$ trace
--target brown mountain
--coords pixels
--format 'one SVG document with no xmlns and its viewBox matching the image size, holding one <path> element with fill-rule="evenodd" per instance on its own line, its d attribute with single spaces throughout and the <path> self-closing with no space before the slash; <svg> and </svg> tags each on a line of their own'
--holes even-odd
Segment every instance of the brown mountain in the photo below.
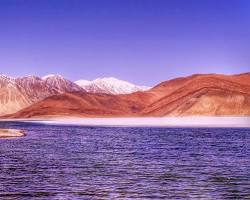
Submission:
<svg viewBox="0 0 250 200">
<path fill-rule="evenodd" d="M 8 116 L 13 118 L 27 118 L 31 117 L 54 116 L 72 116 L 93 117 L 102 116 L 106 117 L 119 116 L 132 116 L 137 115 L 138 111 L 139 111 L 146 106 L 142 103 L 139 103 L 132 99 L 127 99 L 122 96 L 118 95 L 98 94 L 78 92 L 76 93 L 68 93 L 60 94 L 49 97 L 44 100 L 34 104 L 33 105 L 18 112 L 13 115 Z"/>
<path fill-rule="evenodd" d="M 33 103 L 40 101 L 48 97 L 60 93 L 55 89 L 53 88 L 42 79 L 40 77 L 34 76 L 29 76 L 25 77 L 17 78 L 16 77 L 15 82 L 19 90 L 28 97 L 29 100 Z"/>
<path fill-rule="evenodd" d="M 185 78 L 177 79 L 163 83 L 155 87 L 152 92 L 157 94 L 161 94 L 161 97 L 146 107 L 141 113 L 144 116 L 175 116 L 198 115 L 210 115 L 214 116 L 223 115 L 250 115 L 250 74 L 245 74 L 230 76 L 212 74 L 210 75 L 195 75 Z M 163 90 L 167 91 L 165 96 Z M 168 90 L 164 89 L 168 88 Z"/>
<path fill-rule="evenodd" d="M 0 115 L 4 115 L 14 113 L 31 105 L 46 98 L 57 94 L 69 92 L 74 92 L 79 91 L 84 92 L 84 90 L 80 87 L 74 83 L 58 75 L 51 75 L 44 78 L 43 79 L 39 77 L 33 76 L 29 76 L 18 78 L 12 78 L 4 75 L 0 75 Z"/>
<path fill-rule="evenodd" d="M 42 78 L 43 82 L 49 86 L 49 87 L 54 89 L 55 90 L 59 93 L 74 92 L 82 91 L 82 92 L 86 91 L 84 89 L 75 83 L 67 79 L 60 75 L 48 75 Z"/>
<path fill-rule="evenodd" d="M 124 95 L 112 95 L 90 94 L 81 92 L 60 94 L 49 97 L 22 110 L 11 116 L 15 118 L 53 116 L 72 116 L 95 117 L 141 116 L 180 116 L 201 115 L 212 116 L 233 115 L 241 116 L 250 115 L 250 73 L 235 75 L 228 76 L 226 75 L 211 74 L 203 75 L 194 75 L 187 77 L 179 78 L 164 82 L 145 92 L 140 92 Z"/>
<path fill-rule="evenodd" d="M 32 102 L 29 100 L 28 96 L 22 93 L 15 82 L 14 79 L 3 75 L 0 75 L 0 115 L 8 114 L 16 112 L 30 105 L 31 105 Z"/>
</svg>

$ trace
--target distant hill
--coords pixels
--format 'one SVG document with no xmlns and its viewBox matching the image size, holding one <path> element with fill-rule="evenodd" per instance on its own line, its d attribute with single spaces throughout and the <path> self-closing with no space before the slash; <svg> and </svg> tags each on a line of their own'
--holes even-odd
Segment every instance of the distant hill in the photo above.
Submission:
<svg viewBox="0 0 250 200">
<path fill-rule="evenodd" d="M 92 81 L 82 80 L 76 81 L 75 83 L 82 87 L 82 88 L 88 92 L 93 93 L 115 94 L 129 94 L 134 92 L 141 91 L 149 90 L 150 88 L 151 87 L 142 86 L 138 86 L 133 84 L 126 81 L 124 81 L 111 77 L 107 77 L 109 78 L 99 78 Z"/>
<path fill-rule="evenodd" d="M 24 77 L 16 78 L 9 77 L 4 75 L 0 75 L 0 115 L 9 114 L 16 112 L 20 110 L 46 98 L 57 94 L 69 92 L 73 92 L 80 91 L 84 92 L 85 90 L 74 83 L 58 75 L 52 75 L 42 78 L 35 76 L 28 76 Z"/>
<path fill-rule="evenodd" d="M 60 93 L 50 96 L 23 109 L 9 116 L 11 118 L 20 118 L 62 116 L 95 117 L 145 117 L 184 116 L 250 116 L 250 73 L 244 73 L 246 74 L 232 75 L 206 74 L 199 74 L 175 79 L 163 82 L 152 88 L 146 91 L 140 91 L 129 94 L 122 94 L 117 95 L 88 93 L 80 90 L 72 92 Z"/>
<path fill-rule="evenodd" d="M 51 74 L 41 78 L 36 76 L 28 76 L 16 78 L 11 77 L 4 75 L 0 75 L 0 115 L 12 114 L 23 109 L 32 105 L 48 97 L 65 93 L 72 93 L 76 92 L 89 93 L 117 94 L 130 93 L 135 92 L 141 90 L 149 89 L 149 87 L 144 87 L 136 86 L 130 83 L 113 78 L 107 78 L 97 79 L 84 86 L 82 85 L 83 81 L 78 81 L 75 83 L 67 79 L 60 75 Z"/>
</svg>

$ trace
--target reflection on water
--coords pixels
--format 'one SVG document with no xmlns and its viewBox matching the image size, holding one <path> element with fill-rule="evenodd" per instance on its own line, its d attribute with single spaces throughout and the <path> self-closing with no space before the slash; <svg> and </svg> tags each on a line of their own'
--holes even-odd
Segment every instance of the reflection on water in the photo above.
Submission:
<svg viewBox="0 0 250 200">
<path fill-rule="evenodd" d="M 27 137 L 10 140 L 0 140 L 0 199 L 53 199 L 131 199 L 250 199 L 250 129 L 233 129 L 149 128 L 126 128 L 63 126 L 54 126 L 17 123 L 0 123 L 0 128 L 15 128 L 27 130 Z"/>
</svg>

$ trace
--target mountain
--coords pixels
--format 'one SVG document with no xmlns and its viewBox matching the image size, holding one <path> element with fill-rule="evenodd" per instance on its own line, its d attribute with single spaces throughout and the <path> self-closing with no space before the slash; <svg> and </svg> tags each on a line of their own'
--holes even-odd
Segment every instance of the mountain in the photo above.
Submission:
<svg viewBox="0 0 250 200">
<path fill-rule="evenodd" d="M 9 77 L 5 75 L 0 75 L 0 115 L 2 115 L 14 113 L 33 104 L 46 98 L 57 94 L 69 92 L 74 92 L 79 91 L 84 92 L 86 91 L 76 84 L 66 79 L 59 75 L 49 75 L 45 77 L 41 78 L 36 76 L 28 76 L 24 77 L 16 78 Z"/>
<path fill-rule="evenodd" d="M 22 92 L 16 83 L 14 78 L 9 77 L 4 75 L 0 75 L 0 115 L 8 114 L 16 112 L 28 106 L 32 103 L 27 95 L 22 93 Z"/>
<path fill-rule="evenodd" d="M 60 75 L 47 75 L 42 78 L 43 81 L 52 88 L 56 90 L 60 93 L 70 92 L 85 91 L 84 89 L 73 82 L 70 82 L 72 81 L 66 79 Z"/>
<path fill-rule="evenodd" d="M 116 94 L 129 94 L 134 92 L 141 91 L 149 90 L 150 88 L 151 87 L 141 86 L 137 86 L 131 83 L 117 79 L 112 77 L 107 77 L 109 78 L 99 78 L 92 81 L 84 80 L 79 80 L 75 82 L 76 84 L 80 86 L 88 92 L 93 93 Z"/>
<path fill-rule="evenodd" d="M 80 92 L 59 94 L 49 97 L 22 110 L 8 117 L 14 118 L 31 117 L 60 116 L 103 117 L 151 117 L 178 116 L 250 116 L 250 73 L 236 75 L 200 74 L 175 79 L 164 82 L 147 91 L 140 91 L 130 94 L 116 95 L 100 94 L 86 93 Z"/>
<path fill-rule="evenodd" d="M 54 116 L 68 116 L 89 117 L 104 116 L 102 117 L 123 116 L 131 116 L 136 115 L 137 111 L 142 109 L 144 107 L 143 102 L 139 103 L 136 99 L 127 99 L 119 95 L 99 94 L 89 93 L 77 92 L 75 93 L 67 93 L 55 95 L 47 98 L 42 101 L 36 103 L 8 117 L 13 118 L 47 117 Z"/>
<path fill-rule="evenodd" d="M 76 92 L 84 93 L 88 92 L 95 93 L 107 93 L 111 94 L 130 93 L 142 90 L 149 89 L 146 87 L 142 87 L 136 86 L 127 82 L 123 81 L 113 78 L 109 78 L 97 79 L 91 82 L 85 81 L 78 81 L 77 84 L 65 78 L 60 75 L 48 75 L 41 78 L 37 76 L 28 76 L 16 78 L 9 77 L 4 75 L 0 75 L 0 115 L 4 115 L 14 113 L 32 105 L 49 97 L 56 95 L 67 93 L 78 93 Z M 84 87 L 79 87 L 80 82 Z"/>
<path fill-rule="evenodd" d="M 17 86 L 22 93 L 23 94 L 25 94 L 32 103 L 39 101 L 48 97 L 59 93 L 56 89 L 52 87 L 41 78 L 36 76 L 25 76 L 27 77 L 23 77 L 17 78 L 14 80 Z"/>
<path fill-rule="evenodd" d="M 140 114 L 144 116 L 192 116 L 196 115 L 215 116 L 225 116 L 229 115 L 240 116 L 250 115 L 250 73 L 248 74 L 229 76 L 213 74 L 203 75 L 194 75 L 189 77 L 177 79 L 162 83 L 152 89 L 153 93 L 160 95 L 159 98 L 147 106 Z"/>
</svg>

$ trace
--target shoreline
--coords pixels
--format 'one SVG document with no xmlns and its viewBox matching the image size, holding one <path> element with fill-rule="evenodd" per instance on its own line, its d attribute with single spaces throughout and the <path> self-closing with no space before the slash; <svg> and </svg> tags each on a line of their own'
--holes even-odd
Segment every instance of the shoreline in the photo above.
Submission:
<svg viewBox="0 0 250 200">
<path fill-rule="evenodd" d="M 125 127 L 191 127 L 189 128 L 196 127 L 204 127 L 213 128 L 213 127 L 217 128 L 221 127 L 222 128 L 250 128 L 250 117 L 200 117 L 197 116 L 193 117 L 164 117 L 160 118 L 158 117 L 136 118 L 91 118 L 69 117 L 60 117 L 42 118 L 20 119 L 10 119 L 4 120 L 3 118 L 0 122 L 8 121 L 9 122 L 26 122 L 47 124 L 56 125 L 69 125 L 88 126 L 92 126 Z"/>
<path fill-rule="evenodd" d="M 16 138 L 26 136 L 26 133 L 24 131 L 15 129 L 0 129 L 0 139 Z"/>
</svg>

